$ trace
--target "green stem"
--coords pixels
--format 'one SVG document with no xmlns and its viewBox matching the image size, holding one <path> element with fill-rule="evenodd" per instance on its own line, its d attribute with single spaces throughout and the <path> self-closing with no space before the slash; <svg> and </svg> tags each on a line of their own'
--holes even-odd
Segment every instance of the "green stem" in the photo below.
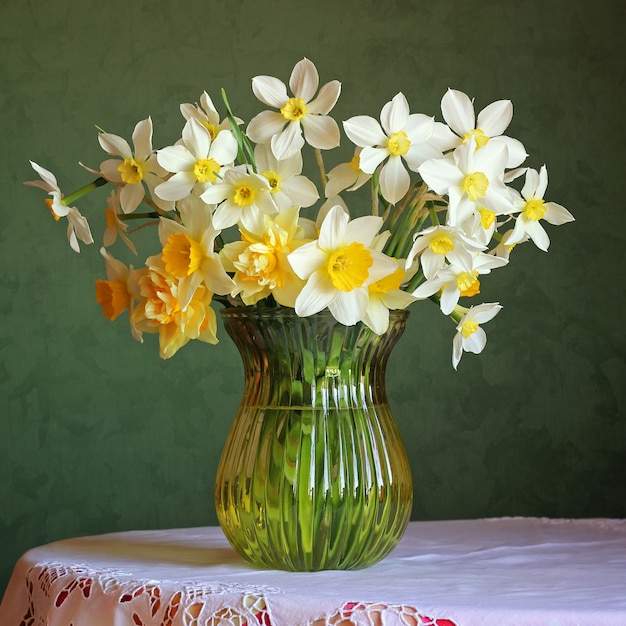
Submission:
<svg viewBox="0 0 626 626">
<path fill-rule="evenodd" d="M 429 214 L 433 226 L 439 226 L 440 222 L 436 211 L 435 204 L 434 202 L 430 201 L 427 203 L 428 207 Z"/>
<path fill-rule="evenodd" d="M 134 213 L 127 214 L 121 213 L 116 216 L 122 221 L 129 221 L 137 219 L 153 219 L 161 217 L 161 213 L 157 212 L 132 212 Z"/>
<path fill-rule="evenodd" d="M 89 193 L 99 187 L 104 185 L 109 182 L 101 176 L 90 183 L 73 192 L 73 193 L 65 197 L 64 197 L 62 201 L 64 205 L 68 206 L 73 203 L 78 199 Z"/>
<path fill-rule="evenodd" d="M 238 155 L 239 160 L 252 166 L 253 169 L 256 173 L 256 165 L 254 155 L 254 150 L 248 138 L 241 130 L 229 104 L 225 90 L 222 87 L 221 92 L 222 98 L 226 108 L 231 129 L 237 141 L 239 150 Z"/>
</svg>

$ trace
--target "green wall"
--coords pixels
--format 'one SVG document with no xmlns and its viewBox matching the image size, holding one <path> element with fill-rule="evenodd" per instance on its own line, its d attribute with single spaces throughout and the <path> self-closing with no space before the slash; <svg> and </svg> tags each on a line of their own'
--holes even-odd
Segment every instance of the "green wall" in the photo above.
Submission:
<svg viewBox="0 0 626 626">
<path fill-rule="evenodd" d="M 340 120 L 361 112 L 377 116 L 381 106 L 401 89 L 414 110 L 439 115 L 439 100 L 449 86 L 475 96 L 479 108 L 501 97 L 513 100 L 516 114 L 508 133 L 523 140 L 535 168 L 547 163 L 550 175 L 549 198 L 565 205 L 578 221 L 549 231 L 553 243 L 547 255 L 531 245 L 521 247 L 510 266 L 484 281 L 484 301 L 500 300 L 505 309 L 487 327 L 489 342 L 482 356 L 465 355 L 456 374 L 451 367 L 452 326 L 428 301 L 413 307 L 408 333 L 393 357 L 388 375 L 390 398 L 410 454 L 415 482 L 415 519 L 529 515 L 565 517 L 626 516 L 626 426 L 624 380 L 625 247 L 624 208 L 624 64 L 621 44 L 624 3 L 609 0 L 569 1 L 354 0 L 309 2 L 197 0 L 183 2 L 66 0 L 63 4 L 33 0 L 0 5 L 2 220 L 0 246 L 0 594 L 19 554 L 36 545 L 66 537 L 130 529 L 216 524 L 211 492 L 217 461 L 242 388 L 239 359 L 226 336 L 218 347 L 190 345 L 169 361 L 159 360 L 153 336 L 140 346 L 131 339 L 125 322 L 109 324 L 94 301 L 94 280 L 104 275 L 96 245 L 77 255 L 67 245 L 64 225 L 53 223 L 37 191 L 20 184 L 33 177 L 28 158 L 54 170 L 63 189 L 88 180 L 76 162 L 97 166 L 104 159 L 93 124 L 129 138 L 136 121 L 152 115 L 157 145 L 172 142 L 182 127 L 178 103 L 196 101 L 205 88 L 217 101 L 224 86 L 239 115 L 247 120 L 260 109 L 250 91 L 250 77 L 266 73 L 286 79 L 294 63 L 306 55 L 316 63 L 323 80 L 341 79 L 344 91 L 335 112 Z M 104 205 L 104 193 L 95 196 L 94 214 Z"/>
</svg>

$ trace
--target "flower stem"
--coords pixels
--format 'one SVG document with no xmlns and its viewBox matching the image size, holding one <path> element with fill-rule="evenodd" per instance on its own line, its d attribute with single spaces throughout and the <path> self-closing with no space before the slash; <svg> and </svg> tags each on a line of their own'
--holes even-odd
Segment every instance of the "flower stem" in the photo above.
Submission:
<svg viewBox="0 0 626 626">
<path fill-rule="evenodd" d="M 325 188 L 327 181 L 324 162 L 323 161 L 323 157 L 320 149 L 315 147 L 314 151 L 316 162 L 318 166 L 320 174 L 321 180 L 322 188 Z"/>
<path fill-rule="evenodd" d="M 90 183 L 73 192 L 73 193 L 69 195 L 64 197 L 62 201 L 64 205 L 68 206 L 74 202 L 78 199 L 89 193 L 99 187 L 104 185 L 109 182 L 101 176 Z"/>
</svg>

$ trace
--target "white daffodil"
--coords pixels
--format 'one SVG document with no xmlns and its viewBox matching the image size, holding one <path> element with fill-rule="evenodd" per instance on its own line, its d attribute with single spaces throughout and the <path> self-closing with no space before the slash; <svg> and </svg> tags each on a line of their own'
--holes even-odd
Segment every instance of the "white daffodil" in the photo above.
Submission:
<svg viewBox="0 0 626 626">
<path fill-rule="evenodd" d="M 252 305 L 262 299 L 272 295 L 278 304 L 293 308 L 297 297 L 305 283 L 297 276 L 288 260 L 288 255 L 294 250 L 308 241 L 304 238 L 305 234 L 298 222 L 299 208 L 291 207 L 275 215 L 263 215 L 254 231 L 241 228 L 242 240 L 226 244 L 220 253 L 226 270 L 234 273 L 233 279 L 236 285 L 231 294 L 233 296 L 241 295 L 244 305 Z"/>
<path fill-rule="evenodd" d="M 198 196 L 189 196 L 177 204 L 182 223 L 162 217 L 159 224 L 159 237 L 162 247 L 162 257 L 165 270 L 178 280 L 177 299 L 183 310 L 188 306 L 200 284 L 204 283 L 212 293 L 222 295 L 229 294 L 235 285 L 224 269 L 220 257 L 215 251 L 215 239 L 219 232 L 213 225 L 211 212 L 212 207 L 206 204 Z"/>
<path fill-rule="evenodd" d="M 350 162 L 339 164 L 327 173 L 328 181 L 325 188 L 325 197 L 330 198 L 340 193 L 345 190 L 351 191 L 355 191 L 370 180 L 372 175 L 362 171 L 360 165 L 360 155 L 362 148 L 357 146 L 355 150 L 354 155 Z"/>
<path fill-rule="evenodd" d="M 484 207 L 479 207 L 472 215 L 459 225 L 459 229 L 465 233 L 469 238 L 477 241 L 486 246 L 488 246 L 498 226 L 497 213 Z"/>
<path fill-rule="evenodd" d="M 521 192 L 521 199 L 514 202 L 513 213 L 518 213 L 513 231 L 506 242 L 509 246 L 523 241 L 527 235 L 540 250 L 547 251 L 550 243 L 549 237 L 540 222 L 542 219 L 553 225 L 560 225 L 574 220 L 572 214 L 562 206 L 553 202 L 545 202 L 544 197 L 548 182 L 548 176 L 545 164 L 539 172 L 529 168 L 526 172 L 526 180 Z"/>
<path fill-rule="evenodd" d="M 369 299 L 369 285 L 393 273 L 398 268 L 395 261 L 371 247 L 378 231 L 382 225 L 382 219 L 374 216 L 361 217 L 350 221 L 349 215 L 338 205 L 329 210 L 320 228 L 319 238 L 300 247 L 289 255 L 288 259 L 297 275 L 307 282 L 296 299 L 295 310 L 299 316 L 308 316 L 328 308 L 337 321 L 345 325 L 353 325 L 365 318 Z"/>
<path fill-rule="evenodd" d="M 499 215 L 507 213 L 511 210 L 513 193 L 502 181 L 507 158 L 507 147 L 502 143 L 493 142 L 486 144 L 481 150 L 476 150 L 475 138 L 471 137 L 469 141 L 456 148 L 451 155 L 427 161 L 419 167 L 419 173 L 432 190 L 441 195 L 447 194 L 449 199 L 446 223 L 451 226 L 458 226 L 483 207 Z"/>
<path fill-rule="evenodd" d="M 86 244 L 93 244 L 93 239 L 87 219 L 83 216 L 77 208 L 66 205 L 63 201 L 63 195 L 59 187 L 55 176 L 51 172 L 32 161 L 30 161 L 32 167 L 40 176 L 42 180 L 28 181 L 23 184 L 46 190 L 51 197 L 45 201 L 56 221 L 65 216 L 68 220 L 67 235 L 71 248 L 79 254 L 80 250 L 79 240 Z"/>
<path fill-rule="evenodd" d="M 339 127 L 335 121 L 327 115 L 334 106 L 340 94 L 341 84 L 335 80 L 324 84 L 315 98 L 319 83 L 319 76 L 315 66 L 309 59 L 305 58 L 296 64 L 290 76 L 289 84 L 293 97 L 288 96 L 286 85 L 279 79 L 269 76 L 258 76 L 252 79 L 252 89 L 256 97 L 266 105 L 279 109 L 279 111 L 264 111 L 255 116 L 247 126 L 247 136 L 255 143 L 270 143 L 272 151 L 276 158 L 282 160 L 301 150 L 305 141 L 314 148 L 323 149 L 330 149 L 338 146 L 340 141 Z"/>
<path fill-rule="evenodd" d="M 504 258 L 508 260 L 513 249 L 520 244 L 528 241 L 528 236 L 524 235 L 522 239 L 516 243 L 510 244 L 509 240 L 513 233 L 513 229 L 510 229 L 502 234 L 502 238 L 498 243 L 489 253 L 490 254 Z"/>
<path fill-rule="evenodd" d="M 481 353 L 486 344 L 486 335 L 480 324 L 487 322 L 494 318 L 503 307 L 497 303 L 486 303 L 472 307 L 463 315 L 456 328 L 457 332 L 453 341 L 453 348 L 452 363 L 455 370 L 460 362 L 463 352 L 470 352 L 476 354 Z"/>
<path fill-rule="evenodd" d="M 217 204 L 213 217 L 213 225 L 219 229 L 225 229 L 240 222 L 246 227 L 255 224 L 259 214 L 271 214 L 277 212 L 277 208 L 272 197 L 270 183 L 265 177 L 254 173 L 250 173 L 242 167 L 233 167 L 225 170 L 222 179 L 203 192 L 201 197 L 206 203 Z"/>
<path fill-rule="evenodd" d="M 157 158 L 160 165 L 174 175 L 155 188 L 155 194 L 162 199 L 175 201 L 183 199 L 193 192 L 200 194 L 217 181 L 222 167 L 233 164 L 238 150 L 237 142 L 231 131 L 221 131 L 212 142 L 208 129 L 194 118 L 187 121 L 183 129 L 181 142 L 157 151 Z"/>
<path fill-rule="evenodd" d="M 63 194 L 58 185 L 55 175 L 51 172 L 32 161 L 29 161 L 32 167 L 41 178 L 41 180 L 28 181 L 23 184 L 42 189 L 47 192 L 52 197 L 46 203 L 56 220 L 67 215 L 70 208 L 63 203 Z"/>
<path fill-rule="evenodd" d="M 208 131 L 213 142 L 218 134 L 224 130 L 231 130 L 229 119 L 227 118 L 220 120 L 220 116 L 209 95 L 204 91 L 200 98 L 200 105 L 188 103 L 184 103 L 180 105 L 180 109 L 181 113 L 186 120 L 194 119 L 204 126 Z M 235 120 L 239 125 L 244 122 L 236 117 Z"/>
<path fill-rule="evenodd" d="M 455 309 L 461 297 L 471 297 L 480 294 L 480 275 L 488 274 L 493 269 L 504 266 L 508 263 L 507 259 L 480 252 L 474 256 L 471 272 L 451 264 L 447 265 L 436 274 L 435 278 L 427 280 L 418 286 L 412 293 L 415 299 L 420 300 L 428 298 L 440 291 L 440 308 L 443 314 L 450 315 Z"/>
<path fill-rule="evenodd" d="M 70 246 L 75 252 L 79 253 L 80 251 L 79 240 L 88 245 L 94 242 L 87 219 L 74 207 L 69 207 L 67 215 L 68 224 L 67 231 L 67 235 Z"/>
<path fill-rule="evenodd" d="M 269 183 L 272 196 L 278 210 L 282 211 L 292 206 L 303 207 L 308 207 L 314 204 L 319 197 L 317 189 L 312 181 L 301 174 L 303 165 L 301 153 L 299 152 L 283 160 L 277 160 L 268 144 L 258 144 L 255 148 L 254 153 L 257 170 Z"/>
<path fill-rule="evenodd" d="M 502 135 L 511 122 L 513 111 L 512 103 L 508 100 L 502 100 L 491 103 L 480 112 L 476 118 L 473 102 L 465 93 L 452 89 L 448 89 L 441 102 L 441 108 L 444 119 L 449 126 L 459 137 L 459 142 L 466 142 L 473 137 L 476 143 L 476 148 L 480 149 L 492 140 L 506 145 L 508 153 L 506 168 L 513 168 L 519 166 L 528 156 L 522 143 L 515 139 Z"/>
<path fill-rule="evenodd" d="M 380 188 L 384 199 L 394 204 L 406 194 L 410 185 L 410 176 L 404 167 L 403 159 L 411 171 L 417 172 L 419 167 L 424 161 L 441 157 L 443 152 L 431 141 L 435 128 L 434 119 L 422 114 L 410 114 L 408 102 L 402 93 L 398 93 L 392 100 L 384 105 L 381 111 L 381 123 L 369 116 L 363 115 L 353 117 L 343 122 L 345 133 L 353 143 L 363 148 L 359 156 L 360 170 L 371 175 L 383 161 L 387 160 L 380 171 Z"/>
<path fill-rule="evenodd" d="M 148 188 L 152 192 L 157 185 L 162 183 L 167 173 L 159 164 L 152 148 L 152 135 L 153 129 L 151 117 L 137 123 L 132 134 L 134 150 L 130 146 L 126 140 L 120 136 L 108 133 L 100 133 L 97 138 L 101 146 L 107 153 L 122 159 L 108 159 L 100 164 L 101 175 L 111 182 L 121 187 L 120 198 L 120 205 L 124 213 L 132 213 L 144 199 L 145 195 L 144 182 Z M 174 208 L 172 203 L 166 203 L 158 197 L 153 197 L 155 204 L 164 210 L 170 210 Z"/>
<path fill-rule="evenodd" d="M 418 233 L 414 243 L 407 258 L 406 265 L 407 269 L 411 267 L 418 256 L 425 279 L 431 280 L 437 277 L 437 273 L 446 266 L 446 261 L 469 273 L 473 268 L 474 258 L 477 252 L 486 249 L 483 244 L 466 236 L 460 229 L 449 226 L 433 226 Z"/>
</svg>

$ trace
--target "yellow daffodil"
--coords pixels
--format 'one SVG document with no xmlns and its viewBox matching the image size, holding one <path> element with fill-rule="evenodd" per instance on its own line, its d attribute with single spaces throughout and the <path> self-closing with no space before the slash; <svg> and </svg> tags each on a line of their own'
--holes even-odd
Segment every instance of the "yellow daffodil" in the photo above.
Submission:
<svg viewBox="0 0 626 626">
<path fill-rule="evenodd" d="M 233 282 L 224 269 L 219 256 L 215 251 L 215 239 L 219 232 L 213 225 L 211 207 L 196 196 L 190 196 L 176 204 L 181 219 L 181 223 L 162 217 L 159 224 L 159 236 L 162 247 L 162 259 L 167 272 L 178 279 L 177 296 L 181 308 L 185 311 L 196 291 L 203 283 L 211 293 L 222 295 L 229 294 L 233 287 Z"/>
<path fill-rule="evenodd" d="M 242 240 L 226 244 L 221 252 L 225 269 L 233 273 L 233 279 L 236 285 L 231 295 L 235 297 L 239 295 L 245 305 L 251 305 L 272 295 L 278 304 L 293 308 L 297 297 L 305 282 L 296 275 L 287 258 L 293 250 L 307 242 L 306 235 L 298 223 L 298 207 L 292 207 L 273 216 L 263 215 L 259 220 L 258 227 L 253 231 L 241 228 Z"/>
<path fill-rule="evenodd" d="M 140 331 L 159 334 L 160 356 L 165 359 L 172 357 L 179 349 L 194 339 L 213 344 L 218 343 L 216 315 L 211 306 L 213 293 L 203 284 L 199 285 L 184 309 L 179 298 L 179 279 L 166 271 L 161 255 L 156 255 L 147 260 L 147 269 L 139 278 L 141 300 L 133 312 L 133 322 Z"/>
</svg>

